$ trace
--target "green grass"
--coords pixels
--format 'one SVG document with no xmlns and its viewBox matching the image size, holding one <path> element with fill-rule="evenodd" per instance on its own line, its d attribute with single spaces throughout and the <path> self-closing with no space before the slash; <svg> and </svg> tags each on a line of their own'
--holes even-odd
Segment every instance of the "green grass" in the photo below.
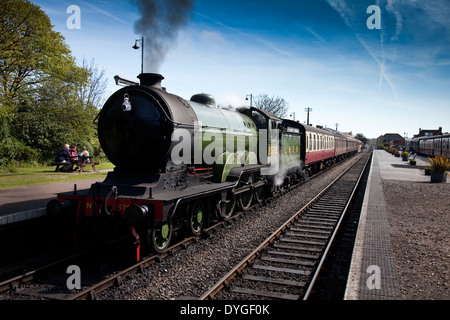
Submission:
<svg viewBox="0 0 450 320">
<path fill-rule="evenodd" d="M 46 184 L 50 183 L 70 181 L 87 179 L 100 178 L 106 177 L 107 172 L 94 172 L 91 166 L 86 166 L 81 174 L 77 171 L 71 172 L 54 172 L 56 166 L 43 166 L 36 165 L 32 166 L 17 167 L 14 173 L 4 173 L 0 174 L 0 189 L 6 189 L 26 186 Z M 114 165 L 111 163 L 102 163 L 96 166 L 96 170 L 114 169 Z"/>
</svg>

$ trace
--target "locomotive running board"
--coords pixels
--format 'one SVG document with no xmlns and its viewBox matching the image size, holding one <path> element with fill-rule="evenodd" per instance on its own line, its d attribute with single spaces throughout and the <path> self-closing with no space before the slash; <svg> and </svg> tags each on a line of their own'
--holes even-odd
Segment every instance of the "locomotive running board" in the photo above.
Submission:
<svg viewBox="0 0 450 320">
<path fill-rule="evenodd" d="M 221 183 L 210 183 L 202 185 L 190 186 L 181 190 L 160 192 L 154 196 L 151 200 L 172 201 L 182 198 L 183 200 L 199 198 L 212 194 L 217 193 L 235 188 L 240 180 L 242 174 L 259 171 L 262 168 L 268 167 L 268 165 L 247 165 L 243 167 L 236 167 L 231 169 L 226 181 Z M 265 181 L 259 181 L 251 186 L 245 186 L 236 190 L 237 193 L 241 193 L 249 190 L 252 188 L 261 186 L 265 184 Z"/>
<path fill-rule="evenodd" d="M 219 183 L 215 184 L 211 183 L 212 184 L 199 185 L 186 188 L 182 190 L 162 192 L 157 194 L 154 198 L 151 198 L 151 200 L 162 201 L 173 201 L 181 198 L 185 200 L 189 199 L 200 198 L 214 193 L 218 193 L 224 190 L 231 189 L 237 185 L 237 181 L 232 181 L 230 182 Z"/>
<path fill-rule="evenodd" d="M 231 169 L 227 177 L 227 180 L 239 181 L 242 174 L 247 173 L 255 172 L 259 171 L 264 168 L 268 168 L 271 166 L 269 165 L 254 164 L 252 165 L 246 165 L 242 167 L 235 167 Z"/>
</svg>

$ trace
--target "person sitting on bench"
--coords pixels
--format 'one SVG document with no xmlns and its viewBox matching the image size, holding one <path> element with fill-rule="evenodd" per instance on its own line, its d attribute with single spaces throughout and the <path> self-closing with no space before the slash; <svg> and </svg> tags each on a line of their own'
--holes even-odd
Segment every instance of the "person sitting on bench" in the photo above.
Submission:
<svg viewBox="0 0 450 320">
<path fill-rule="evenodd" d="M 86 157 L 89 157 L 89 153 L 86 147 L 83 147 L 82 150 L 83 151 L 79 154 L 78 155 L 79 157 L 83 157 L 87 158 L 86 161 L 87 159 L 86 163 L 90 163 L 90 159 Z"/>
<path fill-rule="evenodd" d="M 65 144 L 63 148 L 60 149 L 57 153 L 55 160 L 56 163 L 60 163 L 64 164 L 62 168 L 59 169 L 59 171 L 62 171 L 67 172 L 71 171 L 72 166 L 72 162 L 70 160 L 69 145 L 67 144 Z"/>
</svg>

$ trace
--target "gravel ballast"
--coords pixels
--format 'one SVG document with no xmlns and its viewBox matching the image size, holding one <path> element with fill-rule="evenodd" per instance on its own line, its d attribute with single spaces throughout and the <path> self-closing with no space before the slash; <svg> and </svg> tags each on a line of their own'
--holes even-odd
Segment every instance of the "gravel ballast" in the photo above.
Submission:
<svg viewBox="0 0 450 320">
<path fill-rule="evenodd" d="M 129 299 L 170 300 L 175 299 L 198 298 L 247 255 L 298 210 L 307 203 L 354 161 L 355 157 L 323 173 L 321 176 L 307 182 L 298 188 L 284 195 L 263 207 L 259 208 L 240 217 L 236 221 L 214 233 L 207 239 L 202 240 L 152 266 L 140 274 L 135 275 L 126 281 L 121 287 L 112 289 L 98 296 L 99 299 Z"/>
<path fill-rule="evenodd" d="M 235 221 L 214 233 L 209 238 L 201 240 L 151 266 L 141 273 L 127 277 L 119 287 L 114 287 L 96 296 L 99 300 L 168 300 L 198 298 L 247 255 L 260 243 L 334 179 L 356 159 L 352 158 L 323 173 L 292 191 L 272 201 L 265 206 L 260 207 L 241 216 Z M 450 220 L 449 216 L 450 202 L 450 183 L 430 183 L 423 180 L 419 181 L 394 180 L 394 176 L 386 176 L 381 180 L 389 225 L 389 231 L 402 299 L 411 300 L 435 300 L 450 299 L 449 285 L 450 275 Z M 0 300 L 19 299 L 26 298 L 19 295 L 5 294 L 0 296 Z M 402 168 L 401 170 L 420 170 Z"/>
<path fill-rule="evenodd" d="M 412 300 L 421 300 L 450 299 L 449 283 L 450 279 L 450 228 L 450 183 L 436 183 L 392 180 L 383 180 L 383 189 L 390 228 L 390 234 L 393 251 L 396 262 L 400 289 L 403 299 Z"/>
<path fill-rule="evenodd" d="M 129 285 L 109 291 L 102 296 L 103 299 L 173 299 L 198 297 L 218 280 L 282 223 L 305 204 L 349 165 L 349 161 L 336 167 L 267 205 L 240 218 L 235 222 L 214 234 L 208 239 L 202 240 L 147 270 L 142 274 L 133 277 Z M 399 284 L 403 299 L 431 300 L 436 299 L 449 299 L 449 233 L 450 183 L 433 184 L 422 181 L 391 180 L 384 178 L 382 181 L 394 258 L 396 262 Z M 398 169 L 402 170 L 420 170 L 418 169 Z"/>
</svg>

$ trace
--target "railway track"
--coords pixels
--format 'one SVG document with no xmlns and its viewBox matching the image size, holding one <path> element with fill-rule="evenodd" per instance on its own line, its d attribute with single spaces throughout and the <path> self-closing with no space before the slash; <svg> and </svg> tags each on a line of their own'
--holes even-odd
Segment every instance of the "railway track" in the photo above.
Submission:
<svg viewBox="0 0 450 320">
<path fill-rule="evenodd" d="M 85 253 L 79 255 L 61 260 L 35 270 L 0 283 L 0 292 L 11 291 L 18 295 L 44 299 L 73 300 L 95 299 L 99 293 L 113 286 L 120 285 L 127 276 L 141 272 L 156 262 L 162 261 L 165 257 L 174 255 L 175 251 L 182 250 L 194 242 L 198 241 L 200 237 L 191 237 L 174 244 L 166 253 L 149 256 L 134 264 L 130 263 L 126 266 L 121 267 L 86 281 L 83 278 L 83 288 L 80 290 L 70 290 L 67 288 L 66 281 L 69 276 L 66 271 L 68 265 L 82 265 L 83 273 L 90 273 L 84 271 L 97 269 L 100 267 L 86 267 L 83 262 L 78 262 Z M 219 222 L 205 230 L 204 234 L 211 233 L 229 224 L 241 215 L 252 211 L 252 207 L 248 212 L 240 212 L 235 215 L 229 220 Z M 313 248 L 309 254 L 312 258 L 318 255 Z M 100 261 L 101 268 L 109 262 Z M 313 176 L 312 178 L 316 178 L 327 170 Z M 281 253 L 278 253 L 278 259 L 283 259 Z M 315 241 L 312 234 L 309 241 Z M 322 209 L 328 206 L 322 203 Z M 312 225 L 311 229 L 318 229 Z M 291 232 L 299 232 L 296 230 L 291 230 Z M 311 178 L 307 178 L 304 182 L 308 181 Z M 303 185 L 301 183 L 293 187 Z M 321 234 L 320 229 L 316 233 Z"/>
<path fill-rule="evenodd" d="M 200 298 L 201 300 L 218 299 L 244 299 L 248 300 L 261 298 L 294 300 L 308 299 L 311 293 L 320 271 L 347 210 L 366 166 L 369 162 L 370 154 L 362 154 L 353 165 L 334 180 L 318 195 L 294 215 L 205 293 Z"/>
<path fill-rule="evenodd" d="M 149 255 L 137 263 L 130 263 L 130 257 L 125 257 L 119 254 L 104 254 L 94 257 L 93 251 L 84 251 L 77 254 L 54 262 L 50 264 L 6 280 L 0 283 L 0 293 L 11 292 L 15 295 L 41 299 L 64 300 L 95 300 L 97 294 L 115 285 L 120 285 L 125 277 L 142 271 L 146 268 L 170 255 L 177 251 L 187 247 L 191 243 L 197 241 L 196 237 L 191 237 L 181 241 L 169 248 L 167 252 L 160 254 Z M 72 290 L 68 288 L 67 281 L 70 276 L 67 271 L 69 266 L 75 266 L 79 266 L 83 274 L 82 288 L 78 290 Z"/>
</svg>

